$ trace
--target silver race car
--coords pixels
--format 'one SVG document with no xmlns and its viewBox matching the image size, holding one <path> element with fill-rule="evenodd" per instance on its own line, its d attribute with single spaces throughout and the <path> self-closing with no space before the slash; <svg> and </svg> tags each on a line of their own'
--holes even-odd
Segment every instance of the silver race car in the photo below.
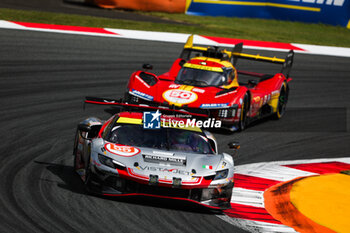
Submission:
<svg viewBox="0 0 350 233">
<path fill-rule="evenodd" d="M 184 127 L 162 124 L 158 129 L 148 129 L 143 126 L 143 114 L 139 112 L 122 112 L 112 116 L 108 121 L 102 121 L 96 118 L 89 118 L 81 122 L 78 126 L 74 146 L 74 168 L 85 184 L 88 191 L 109 196 L 132 195 L 140 195 L 187 200 L 201 204 L 208 207 L 223 209 L 230 208 L 230 202 L 233 188 L 234 162 L 232 156 L 226 153 L 218 154 L 217 143 L 212 134 L 197 127 Z M 181 118 L 166 117 L 169 123 L 181 120 Z M 240 146 L 236 143 L 230 143 L 230 147 L 236 150 Z"/>
</svg>

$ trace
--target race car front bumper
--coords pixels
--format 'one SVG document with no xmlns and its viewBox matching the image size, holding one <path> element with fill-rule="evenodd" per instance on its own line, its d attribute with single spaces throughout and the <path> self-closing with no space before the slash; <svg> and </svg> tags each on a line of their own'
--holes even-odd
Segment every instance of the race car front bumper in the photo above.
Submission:
<svg viewBox="0 0 350 233">
<path fill-rule="evenodd" d="M 199 188 L 195 186 L 190 188 L 176 187 L 172 186 L 166 187 L 135 180 L 128 179 L 119 175 L 115 172 L 111 172 L 109 168 L 103 165 L 99 165 L 93 164 L 91 167 L 92 180 L 91 185 L 89 188 L 91 192 L 108 196 L 138 195 L 151 196 L 163 198 L 187 200 L 188 201 L 195 202 L 204 206 L 217 209 L 226 209 L 231 208 L 230 202 L 232 193 L 233 181 L 231 181 L 225 185 L 209 186 L 205 188 Z"/>
</svg>

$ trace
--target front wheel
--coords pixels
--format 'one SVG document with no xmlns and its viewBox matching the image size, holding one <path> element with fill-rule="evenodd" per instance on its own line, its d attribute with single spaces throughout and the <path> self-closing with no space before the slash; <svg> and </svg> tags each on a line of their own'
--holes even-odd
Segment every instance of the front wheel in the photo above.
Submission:
<svg viewBox="0 0 350 233">
<path fill-rule="evenodd" d="M 78 156 L 78 152 L 79 136 L 79 132 L 77 129 L 74 142 L 73 154 L 74 156 L 73 168 L 74 166 L 74 171 L 77 171 L 78 167 L 79 168 L 78 164 L 80 160 L 79 160 Z"/>
<path fill-rule="evenodd" d="M 247 115 L 249 108 L 249 103 L 248 98 L 249 98 L 247 94 L 245 94 L 241 107 L 240 122 L 239 120 L 238 129 L 240 131 L 246 130 L 245 129 L 247 125 Z"/>
<path fill-rule="evenodd" d="M 281 87 L 280 92 L 279 98 L 278 100 L 276 113 L 274 114 L 274 118 L 277 119 L 278 119 L 282 118 L 285 113 L 286 109 L 287 101 L 288 103 L 288 98 L 289 90 L 286 82 L 284 82 Z"/>
<path fill-rule="evenodd" d="M 89 158 L 86 166 L 85 169 L 85 178 L 84 182 L 87 192 L 90 192 L 91 186 L 91 180 L 92 176 L 91 175 L 90 160 Z"/>
</svg>

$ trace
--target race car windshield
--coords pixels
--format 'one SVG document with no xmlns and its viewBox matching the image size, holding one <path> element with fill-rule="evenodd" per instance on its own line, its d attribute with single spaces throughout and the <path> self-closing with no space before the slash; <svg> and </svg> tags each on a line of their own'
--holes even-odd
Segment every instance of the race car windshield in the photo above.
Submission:
<svg viewBox="0 0 350 233">
<path fill-rule="evenodd" d="M 221 72 L 206 70 L 183 67 L 179 72 L 175 81 L 175 83 L 180 84 L 196 86 L 204 87 L 205 86 L 221 86 L 225 84 L 226 78 L 226 74 L 223 72 Z"/>
<path fill-rule="evenodd" d="M 113 143 L 131 146 L 142 147 L 154 148 L 162 150 L 180 151 L 185 152 L 191 153 L 212 154 L 213 152 L 207 140 L 204 136 L 199 133 L 193 131 L 176 129 L 172 128 L 164 128 L 153 130 L 143 129 L 143 125 L 133 124 L 120 124 L 114 126 L 111 131 L 106 140 Z"/>
</svg>

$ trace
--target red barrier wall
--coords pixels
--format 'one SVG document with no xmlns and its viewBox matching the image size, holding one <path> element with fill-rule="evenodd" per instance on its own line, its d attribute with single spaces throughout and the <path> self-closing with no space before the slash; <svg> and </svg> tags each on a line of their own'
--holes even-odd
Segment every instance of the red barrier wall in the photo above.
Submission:
<svg viewBox="0 0 350 233">
<path fill-rule="evenodd" d="M 156 11 L 174 13 L 183 13 L 185 12 L 186 4 L 186 0 L 86 0 L 87 3 L 93 4 L 103 8 L 110 8 L 127 9 L 145 11 Z"/>
</svg>

